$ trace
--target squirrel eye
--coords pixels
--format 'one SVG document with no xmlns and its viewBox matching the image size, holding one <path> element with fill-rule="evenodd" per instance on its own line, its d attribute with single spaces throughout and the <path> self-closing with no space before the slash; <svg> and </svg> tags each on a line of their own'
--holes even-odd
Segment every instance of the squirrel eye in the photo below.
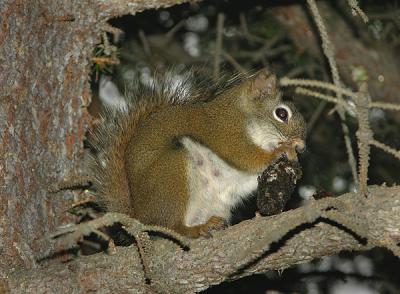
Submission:
<svg viewBox="0 0 400 294">
<path fill-rule="evenodd" d="M 287 122 L 289 119 L 291 115 L 290 110 L 287 109 L 287 107 L 279 106 L 281 107 L 277 107 L 274 111 L 274 117 L 279 121 L 283 122 Z"/>
</svg>

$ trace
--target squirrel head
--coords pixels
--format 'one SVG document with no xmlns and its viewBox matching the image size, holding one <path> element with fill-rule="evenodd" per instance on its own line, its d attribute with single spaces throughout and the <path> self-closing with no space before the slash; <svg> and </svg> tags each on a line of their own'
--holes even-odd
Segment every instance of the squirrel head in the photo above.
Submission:
<svg viewBox="0 0 400 294">
<path fill-rule="evenodd" d="M 297 159 L 296 151 L 300 152 L 305 149 L 306 124 L 303 117 L 292 102 L 282 100 L 282 96 L 278 89 L 276 76 L 264 70 L 259 72 L 242 85 L 239 98 L 240 108 L 244 113 L 248 135 L 254 143 L 263 149 L 268 151 L 272 151 L 279 147 L 284 149 L 289 159 Z"/>
</svg>

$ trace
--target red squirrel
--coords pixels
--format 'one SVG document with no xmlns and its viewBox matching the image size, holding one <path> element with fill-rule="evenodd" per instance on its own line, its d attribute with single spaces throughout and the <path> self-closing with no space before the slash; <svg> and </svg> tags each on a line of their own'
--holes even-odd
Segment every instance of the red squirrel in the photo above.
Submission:
<svg viewBox="0 0 400 294">
<path fill-rule="evenodd" d="M 92 169 L 95 178 L 94 185 L 100 204 L 108 211 L 125 213 L 145 224 L 165 226 L 189 237 L 205 235 L 211 230 L 230 220 L 232 209 L 257 189 L 257 178 L 264 169 L 285 153 L 289 159 L 297 159 L 296 150 L 304 148 L 306 125 L 302 116 L 292 103 L 283 101 L 277 86 L 276 76 L 263 70 L 217 91 L 208 91 L 203 87 L 197 88 L 191 84 L 189 79 L 177 84 L 173 87 L 168 79 L 161 85 L 153 85 L 137 91 L 128 91 L 125 95 L 128 102 L 119 110 L 106 112 L 105 120 L 94 133 L 91 141 L 97 153 Z"/>
</svg>

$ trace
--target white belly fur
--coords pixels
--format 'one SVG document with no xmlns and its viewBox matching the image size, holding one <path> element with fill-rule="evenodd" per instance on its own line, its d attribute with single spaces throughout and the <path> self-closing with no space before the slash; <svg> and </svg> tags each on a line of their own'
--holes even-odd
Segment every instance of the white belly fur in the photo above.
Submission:
<svg viewBox="0 0 400 294">
<path fill-rule="evenodd" d="M 185 221 L 185 226 L 192 226 L 205 223 L 212 216 L 219 216 L 229 221 L 231 216 L 231 209 L 240 203 L 257 188 L 257 178 L 258 174 L 249 173 L 235 169 L 223 160 L 211 150 L 203 145 L 188 137 L 184 137 L 180 141 L 188 152 L 188 163 L 187 168 L 189 185 L 189 202 L 186 210 Z"/>
</svg>

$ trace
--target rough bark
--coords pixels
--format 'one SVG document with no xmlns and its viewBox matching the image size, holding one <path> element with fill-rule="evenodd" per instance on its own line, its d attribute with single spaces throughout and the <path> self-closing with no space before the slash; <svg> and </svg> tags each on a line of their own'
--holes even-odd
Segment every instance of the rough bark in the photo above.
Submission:
<svg viewBox="0 0 400 294">
<path fill-rule="evenodd" d="M 129 13 L 134 14 L 145 9 L 163 7 L 184 2 L 170 0 L 134 1 L 120 0 L 108 1 L 16 0 L 0 1 L 0 96 L 0 231 L 2 236 L 0 240 L 0 269 L 22 266 L 28 268 L 37 266 L 35 258 L 38 252 L 54 250 L 48 243 L 43 242 L 43 237 L 60 225 L 69 222 L 70 218 L 66 211 L 74 197 L 70 192 L 49 194 L 46 189 L 63 178 L 78 173 L 78 164 L 83 148 L 82 144 L 90 119 L 86 109 L 91 97 L 89 84 L 90 62 L 91 54 L 106 21 L 111 17 Z"/>
<path fill-rule="evenodd" d="M 224 281 L 270 270 L 284 269 L 291 265 L 307 262 L 345 250 L 367 250 L 376 246 L 386 247 L 392 241 L 399 242 L 400 234 L 400 188 L 370 187 L 371 196 L 364 201 L 356 194 L 351 193 L 334 199 L 329 198 L 311 202 L 306 206 L 268 218 L 259 217 L 239 224 L 224 231 L 216 233 L 211 239 L 201 239 L 190 241 L 190 251 L 185 251 L 171 241 L 155 240 L 146 257 L 150 269 L 148 277 L 152 280 L 150 286 L 144 283 L 144 277 L 136 246 L 118 247 L 114 255 L 99 254 L 79 258 L 66 264 L 58 264 L 42 269 L 21 271 L 10 274 L 7 287 L 17 293 L 42 293 L 47 292 L 68 293 L 80 293 L 88 291 L 100 291 L 104 293 L 125 293 L 129 291 L 140 292 L 152 291 L 167 293 L 191 293 L 202 290 Z M 340 223 L 347 218 L 354 220 L 354 216 L 360 220 L 361 228 L 347 228 Z M 334 217 L 319 218 L 319 211 L 327 211 L 336 207 L 341 212 Z"/>
</svg>

